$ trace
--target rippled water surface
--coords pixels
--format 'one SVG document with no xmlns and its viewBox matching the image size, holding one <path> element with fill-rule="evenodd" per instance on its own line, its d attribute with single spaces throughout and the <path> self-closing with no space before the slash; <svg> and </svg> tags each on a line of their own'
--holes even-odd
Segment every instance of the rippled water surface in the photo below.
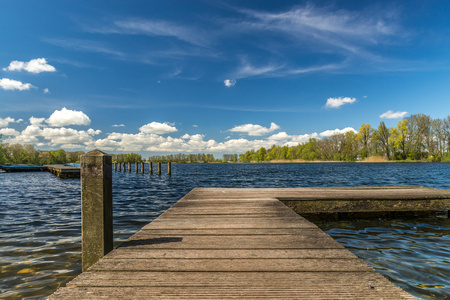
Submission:
<svg viewBox="0 0 450 300">
<path fill-rule="evenodd" d="M 172 164 L 172 176 L 129 173 L 113 172 L 114 230 L 116 245 L 155 218 L 195 187 L 232 187 L 236 188 L 350 186 L 403 185 L 450 189 L 450 164 L 409 163 L 389 164 L 372 164 L 312 163 L 308 164 Z M 61 180 L 48 172 L 30 173 L 0 173 L 0 298 L 21 298 L 38 299 L 43 298 L 81 272 L 80 180 L 76 179 Z M 321 222 L 317 224 L 357 255 L 365 260 L 395 283 L 417 297 L 435 299 L 450 299 L 450 221 L 446 218 L 424 219 L 364 220 L 351 221 Z"/>
</svg>

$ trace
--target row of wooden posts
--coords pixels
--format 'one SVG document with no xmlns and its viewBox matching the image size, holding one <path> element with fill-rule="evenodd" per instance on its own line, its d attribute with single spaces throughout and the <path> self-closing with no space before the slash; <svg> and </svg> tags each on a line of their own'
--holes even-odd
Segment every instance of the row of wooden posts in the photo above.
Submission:
<svg viewBox="0 0 450 300">
<path fill-rule="evenodd" d="M 128 170 L 129 173 L 131 173 L 131 163 L 126 163 L 128 164 L 122 163 L 114 163 L 114 171 L 125 172 Z M 144 172 L 145 163 L 135 163 L 135 173 L 139 173 L 139 164 L 142 175 Z M 161 167 L 162 163 L 160 162 L 158 163 L 157 164 L 157 174 L 161 176 Z M 171 162 L 167 162 L 167 170 L 169 177 L 171 174 Z M 149 173 L 153 175 L 153 163 L 149 161 Z M 127 166 L 128 168 L 125 167 Z"/>
</svg>

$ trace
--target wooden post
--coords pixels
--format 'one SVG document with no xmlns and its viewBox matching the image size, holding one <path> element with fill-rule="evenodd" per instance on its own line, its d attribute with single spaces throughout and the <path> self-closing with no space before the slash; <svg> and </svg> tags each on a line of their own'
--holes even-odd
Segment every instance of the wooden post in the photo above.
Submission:
<svg viewBox="0 0 450 300">
<path fill-rule="evenodd" d="M 114 171 L 117 171 L 117 163 L 114 163 Z"/>
<path fill-rule="evenodd" d="M 168 171 L 168 176 L 171 176 L 171 162 L 169 162 L 167 163 Z"/>
<path fill-rule="evenodd" d="M 128 172 L 131 173 L 131 164 L 132 163 L 128 162 Z"/>
<path fill-rule="evenodd" d="M 123 171 L 124 172 L 126 172 L 126 167 L 125 163 L 122 163 Z"/>
<path fill-rule="evenodd" d="M 158 175 L 161 175 L 161 162 L 158 162 Z"/>
<path fill-rule="evenodd" d="M 112 199 L 112 156 L 98 150 L 94 150 L 81 156 L 81 192 L 82 236 L 82 270 L 85 271 L 102 257 L 113 249 L 113 222 Z"/>
<path fill-rule="evenodd" d="M 122 164 L 120 163 L 118 163 L 119 167 L 118 171 L 121 172 L 121 168 Z"/>
<path fill-rule="evenodd" d="M 136 161 L 135 166 L 135 173 L 138 173 L 138 164 Z"/>
<path fill-rule="evenodd" d="M 141 173 L 144 174 L 144 166 L 145 166 L 143 162 L 141 162 Z"/>
<path fill-rule="evenodd" d="M 153 174 L 153 166 L 152 162 L 149 162 L 149 173 L 152 174 Z"/>
</svg>

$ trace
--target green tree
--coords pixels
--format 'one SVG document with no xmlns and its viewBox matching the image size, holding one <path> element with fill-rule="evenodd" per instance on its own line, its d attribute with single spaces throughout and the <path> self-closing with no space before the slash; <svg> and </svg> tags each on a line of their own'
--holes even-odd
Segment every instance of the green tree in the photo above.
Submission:
<svg viewBox="0 0 450 300">
<path fill-rule="evenodd" d="M 378 139 L 382 146 L 382 148 L 388 160 L 389 160 L 391 156 L 390 153 L 390 139 L 389 141 L 390 134 L 389 130 L 386 126 L 384 122 L 382 121 L 377 129 Z"/>
<path fill-rule="evenodd" d="M 362 147 L 362 151 L 361 156 L 363 158 L 367 157 L 369 154 L 370 143 L 374 129 L 370 126 L 372 125 L 368 124 L 363 123 L 360 128 L 359 131 L 356 136 L 356 140 L 361 143 Z"/>
</svg>

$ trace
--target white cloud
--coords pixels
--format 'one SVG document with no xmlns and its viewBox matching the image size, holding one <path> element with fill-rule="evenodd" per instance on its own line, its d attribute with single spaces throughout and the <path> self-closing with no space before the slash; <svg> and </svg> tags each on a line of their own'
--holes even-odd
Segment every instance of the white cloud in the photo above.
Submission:
<svg viewBox="0 0 450 300">
<path fill-rule="evenodd" d="M 114 124 L 116 125 L 112 125 L 112 127 L 123 127 L 126 125 L 122 124 Z"/>
<path fill-rule="evenodd" d="M 392 110 L 388 110 L 388 111 L 380 115 L 379 117 L 383 119 L 396 119 L 403 118 L 407 113 L 406 111 L 402 112 L 398 111 L 399 112 L 393 112 Z"/>
<path fill-rule="evenodd" d="M 197 128 L 199 126 L 197 125 L 192 125 L 192 127 Z"/>
<path fill-rule="evenodd" d="M 264 134 L 272 132 L 280 128 L 278 125 L 272 122 L 270 128 L 262 127 L 261 125 L 247 124 L 240 125 L 228 130 L 228 131 L 233 132 L 239 132 L 246 133 L 250 136 L 260 136 Z"/>
<path fill-rule="evenodd" d="M 344 97 L 339 97 L 337 98 L 328 98 L 325 107 L 328 108 L 337 108 L 345 104 L 351 104 L 355 102 L 356 100 L 356 98 Z"/>
<path fill-rule="evenodd" d="M 29 119 L 30 123 L 30 124 L 35 125 L 39 125 L 43 123 L 46 119 L 44 118 L 38 118 L 32 117 Z"/>
<path fill-rule="evenodd" d="M 81 111 L 77 111 L 66 109 L 64 106 L 61 111 L 56 110 L 46 121 L 50 126 L 59 127 L 70 125 L 90 125 L 91 121 L 88 116 Z"/>
<path fill-rule="evenodd" d="M 9 136 L 16 136 L 20 134 L 21 133 L 16 130 L 11 128 L 1 128 L 0 131 L 0 135 Z"/>
<path fill-rule="evenodd" d="M 95 130 L 90 128 L 90 129 L 87 130 L 87 133 L 90 135 L 98 135 L 103 131 L 99 130 Z"/>
<path fill-rule="evenodd" d="M 320 133 L 319 136 L 324 137 L 329 137 L 336 134 L 344 134 L 350 131 L 357 133 L 357 132 L 354 128 L 350 127 L 345 127 L 347 128 L 341 129 L 327 130 L 323 132 Z"/>
<path fill-rule="evenodd" d="M 0 118 L 0 128 L 2 127 L 6 127 L 10 124 L 8 123 L 20 122 L 20 120 L 17 120 L 17 122 L 14 118 L 8 117 L 4 118 Z"/>
<path fill-rule="evenodd" d="M 24 70 L 31 73 L 51 72 L 55 72 L 56 70 L 54 67 L 48 64 L 45 58 L 36 58 L 38 59 L 33 59 L 28 62 L 16 61 L 12 61 L 8 67 L 7 68 L 3 68 L 4 71 L 20 71 Z"/>
<path fill-rule="evenodd" d="M 43 91 L 44 94 L 49 94 L 50 92 L 48 88 L 45 88 Z"/>
<path fill-rule="evenodd" d="M 236 80 L 232 79 L 227 79 L 225 80 L 224 81 L 224 85 L 228 87 L 231 87 L 235 85 L 236 84 Z"/>
<path fill-rule="evenodd" d="M 163 134 L 175 132 L 179 131 L 174 127 L 170 125 L 167 122 L 163 123 L 156 122 L 152 122 L 139 128 L 139 130 L 143 133 Z"/>
<path fill-rule="evenodd" d="M 5 90 L 21 90 L 19 91 L 27 90 L 31 89 L 33 86 L 29 83 L 22 83 L 22 82 L 6 78 L 2 78 L 1 80 L 0 78 L 0 88 L 4 89 Z"/>
<path fill-rule="evenodd" d="M 273 135 L 267 138 L 270 140 L 280 141 L 289 139 L 290 138 L 292 137 L 285 132 L 280 132 L 278 133 Z"/>
</svg>

